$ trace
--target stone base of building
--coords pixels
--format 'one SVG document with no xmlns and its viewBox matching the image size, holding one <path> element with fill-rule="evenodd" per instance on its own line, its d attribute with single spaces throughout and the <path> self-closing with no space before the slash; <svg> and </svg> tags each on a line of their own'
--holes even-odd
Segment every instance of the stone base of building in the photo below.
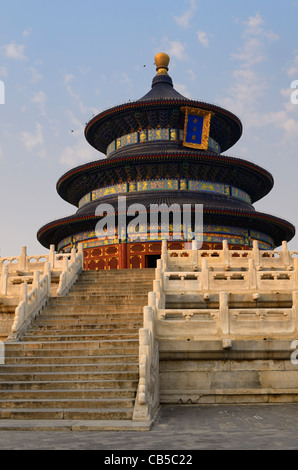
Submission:
<svg viewBox="0 0 298 470">
<path fill-rule="evenodd" d="M 289 403 L 298 403 L 298 378 L 297 365 L 293 365 L 291 361 L 291 340 L 253 340 L 233 341 L 230 349 L 224 350 L 221 341 L 160 341 L 160 403 L 165 404 L 206 404 Z"/>
</svg>

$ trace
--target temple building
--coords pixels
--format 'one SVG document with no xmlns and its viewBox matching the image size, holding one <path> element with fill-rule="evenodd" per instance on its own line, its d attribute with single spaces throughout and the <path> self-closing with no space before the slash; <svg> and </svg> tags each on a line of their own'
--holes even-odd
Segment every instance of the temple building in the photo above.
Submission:
<svg viewBox="0 0 298 470">
<path fill-rule="evenodd" d="M 260 249 L 271 250 L 292 239 L 296 231 L 292 224 L 280 218 L 256 211 L 253 204 L 268 194 L 273 186 L 273 176 L 259 166 L 243 159 L 231 157 L 225 154 L 242 136 L 242 124 L 238 117 L 229 111 L 209 103 L 186 98 L 176 91 L 171 78 L 168 74 L 169 56 L 160 52 L 155 58 L 157 74 L 153 79 L 151 90 L 140 99 L 111 108 L 94 116 L 84 129 L 87 142 L 107 157 L 77 167 L 64 174 L 57 183 L 58 195 L 78 209 L 74 215 L 48 223 L 39 230 L 37 236 L 41 244 L 48 248 L 53 244 L 58 252 L 66 253 L 83 244 L 85 270 L 121 269 L 153 267 L 160 256 L 162 239 L 168 239 L 168 249 L 184 249 L 191 240 L 190 234 L 196 234 L 194 207 L 203 207 L 203 232 L 200 239 L 203 251 L 221 249 L 223 240 L 227 241 L 229 249 L 246 250 L 252 248 L 255 239 Z M 190 222 L 187 231 L 181 221 L 178 231 L 174 212 L 185 205 L 191 208 Z M 106 232 L 98 231 L 98 223 L 106 219 L 110 207 L 115 223 L 114 232 L 106 225 Z M 169 232 L 165 236 L 162 220 L 165 211 L 169 222 Z M 145 208 L 146 218 L 137 211 L 140 204 Z"/>
</svg>

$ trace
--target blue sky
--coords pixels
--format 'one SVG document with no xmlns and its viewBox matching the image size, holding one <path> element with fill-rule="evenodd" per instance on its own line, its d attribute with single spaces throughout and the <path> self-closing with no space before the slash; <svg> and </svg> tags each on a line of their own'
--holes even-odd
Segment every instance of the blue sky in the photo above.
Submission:
<svg viewBox="0 0 298 470">
<path fill-rule="evenodd" d="M 285 218 L 298 227 L 298 172 L 298 105 L 291 103 L 291 82 L 298 79 L 298 0 L 153 0 L 146 2 L 131 0 L 50 0 L 2 0 L 0 6 L 0 80 L 5 84 L 5 104 L 0 104 L 0 166 L 1 172 L 0 197 L 1 205 L 0 256 L 14 256 L 19 254 L 22 246 L 27 246 L 30 255 L 47 253 L 36 239 L 36 232 L 46 222 L 75 213 L 76 209 L 61 199 L 56 192 L 56 183 L 59 177 L 72 167 L 104 157 L 89 146 L 84 137 L 84 127 L 94 114 L 111 106 L 139 98 L 149 91 L 155 71 L 154 56 L 159 51 L 167 52 L 171 57 L 170 72 L 175 88 L 185 96 L 218 104 L 237 114 L 244 126 L 243 137 L 225 154 L 246 159 L 261 165 L 272 173 L 275 181 L 274 189 L 262 200 L 255 204 L 256 209 Z M 289 245 L 291 249 L 298 249 L 298 234 Z"/>
</svg>

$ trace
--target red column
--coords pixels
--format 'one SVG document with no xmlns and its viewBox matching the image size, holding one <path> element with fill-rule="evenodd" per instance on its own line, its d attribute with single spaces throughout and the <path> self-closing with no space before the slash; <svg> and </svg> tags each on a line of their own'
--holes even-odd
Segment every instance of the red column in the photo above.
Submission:
<svg viewBox="0 0 298 470">
<path fill-rule="evenodd" d="M 119 269 L 126 269 L 127 267 L 127 245 L 126 243 L 122 243 L 120 244 L 119 245 Z"/>
</svg>

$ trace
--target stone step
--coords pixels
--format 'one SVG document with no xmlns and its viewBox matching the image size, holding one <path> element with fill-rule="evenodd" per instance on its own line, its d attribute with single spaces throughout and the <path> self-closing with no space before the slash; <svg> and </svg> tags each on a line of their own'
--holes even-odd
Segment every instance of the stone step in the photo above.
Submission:
<svg viewBox="0 0 298 470">
<path fill-rule="evenodd" d="M 114 280 L 110 279 L 104 280 L 79 280 L 72 286 L 71 291 L 78 289 L 85 288 L 104 291 L 110 291 L 115 290 Z M 117 280 L 117 292 L 121 293 L 125 288 L 129 292 L 134 293 L 138 293 L 146 290 L 148 291 L 152 290 L 153 286 L 153 281 L 147 282 L 141 280 L 137 281 L 128 280 L 127 282 L 122 280 Z"/>
<path fill-rule="evenodd" d="M 117 363 L 124 364 L 138 363 L 138 355 L 136 355 L 94 356 L 84 355 L 78 356 L 44 356 L 29 356 L 31 357 L 23 356 L 13 356 L 5 357 L 5 365 L 19 365 L 28 364 L 32 365 L 37 364 L 41 365 L 44 364 L 66 364 L 64 365 L 71 364 L 113 364 Z"/>
<path fill-rule="evenodd" d="M 54 333 L 56 334 L 51 333 L 45 334 L 47 333 L 40 334 L 35 336 L 31 334 L 24 335 L 22 338 L 22 341 L 32 341 L 32 337 L 36 341 L 59 341 L 63 342 L 68 341 L 76 341 L 80 340 L 85 341 L 93 341 L 100 340 L 98 341 L 107 340 L 111 341 L 114 340 L 129 340 L 134 339 L 138 340 L 140 334 L 137 332 L 127 334 L 121 333 L 123 334 L 102 334 L 100 333 L 86 334 L 79 332 L 75 334 L 69 334 L 69 335 L 59 332 Z"/>
<path fill-rule="evenodd" d="M 73 322 L 69 322 L 65 321 L 64 323 L 58 325 L 55 323 L 49 323 L 44 321 L 36 323 L 28 330 L 27 334 L 31 334 L 37 335 L 45 331 L 49 332 L 54 331 L 64 332 L 66 334 L 70 334 L 74 331 L 79 332 L 86 334 L 92 334 L 97 330 L 105 334 L 112 333 L 117 329 L 117 333 L 132 333 L 142 328 L 143 323 L 140 321 L 133 321 L 129 322 L 123 321 L 120 324 L 110 319 L 104 323 L 105 322 L 96 323 L 94 322 L 89 324 L 85 323 L 79 323 L 73 324 Z"/>
<path fill-rule="evenodd" d="M 118 336 L 125 335 L 138 334 L 138 330 L 142 327 L 140 321 L 138 327 L 130 328 L 117 328 L 117 325 L 104 326 L 93 325 L 93 328 L 81 328 L 77 326 L 72 328 L 71 329 L 71 325 L 64 325 L 64 329 L 63 327 L 56 328 L 45 325 L 42 327 L 37 328 L 36 326 L 28 331 L 25 336 L 21 337 L 23 342 L 27 337 L 34 338 L 40 340 L 41 335 L 47 337 L 52 335 L 59 336 L 64 335 L 62 336 L 91 335 L 89 336 L 98 335 L 108 335 L 112 336 L 116 334 Z"/>
<path fill-rule="evenodd" d="M 106 286 L 94 284 L 89 284 L 84 284 L 76 285 L 67 293 L 66 298 L 72 293 L 79 295 L 83 295 L 84 294 L 89 295 L 92 293 L 99 296 L 104 294 L 108 295 L 112 295 L 115 291 L 115 287 L 110 284 Z M 135 295 L 148 295 L 148 291 L 149 292 L 153 290 L 153 286 L 151 285 L 145 286 L 147 285 L 142 284 L 137 288 L 132 288 L 131 284 L 128 284 L 117 287 L 117 295 L 121 296 L 126 294 Z M 54 295 L 53 298 L 57 298 Z"/>
<path fill-rule="evenodd" d="M 79 390 L 108 389 L 119 390 L 132 389 L 136 391 L 138 380 L 134 379 L 119 379 L 115 380 L 111 379 L 104 379 L 100 380 L 80 380 L 82 381 L 73 380 L 63 381 L 65 380 L 49 381 L 16 381 L 18 380 L 10 381 L 0 382 L 0 391 L 13 390 L 42 390 L 47 391 L 54 390 L 58 391 L 71 390 Z"/>
<path fill-rule="evenodd" d="M 134 314 L 142 312 L 144 306 L 148 305 L 148 299 L 139 303 L 129 303 L 131 302 L 123 303 L 119 302 L 114 304 L 110 302 L 104 303 L 88 301 L 90 302 L 63 302 L 55 304 L 54 303 L 47 305 L 43 310 L 41 315 L 45 314 L 55 312 L 60 314 L 69 312 L 73 313 L 77 312 L 82 315 L 90 313 L 96 313 L 97 315 L 106 314 L 117 314 L 123 315 L 124 313 L 129 314 Z"/>
<path fill-rule="evenodd" d="M 112 296 L 114 295 L 108 296 L 95 295 L 93 296 L 90 295 L 86 296 L 71 296 L 69 293 L 68 296 L 58 299 L 51 298 L 49 306 L 59 308 L 62 306 L 77 306 L 81 304 L 84 308 L 90 306 L 96 306 L 102 309 L 106 306 L 112 305 L 113 306 L 117 305 L 119 308 L 119 305 L 123 306 L 131 306 L 146 305 L 148 300 L 148 296 L 141 296 L 137 300 L 136 296 Z"/>
<path fill-rule="evenodd" d="M 75 311 L 70 313 L 64 312 L 54 312 L 42 314 L 36 321 L 32 327 L 36 324 L 37 325 L 42 325 L 46 324 L 50 321 L 50 326 L 55 321 L 57 321 L 57 325 L 66 323 L 73 325 L 84 325 L 92 324 L 90 325 L 100 324 L 119 324 L 121 325 L 127 322 L 138 322 L 143 321 L 143 311 L 135 312 L 130 314 L 125 312 L 126 313 L 113 313 L 107 312 L 100 314 L 93 312 L 88 312 L 84 314 Z"/>
<path fill-rule="evenodd" d="M 114 408 L 112 409 L 121 408 L 132 408 L 135 400 L 132 398 L 125 399 L 115 398 L 95 398 L 87 400 L 83 396 L 83 398 L 66 399 L 62 398 L 58 399 L 9 399 L 0 400 L 0 410 L 11 409 L 31 409 L 36 410 L 42 408 L 51 409 L 49 408 L 62 409 L 69 408 L 73 409 L 80 408 L 89 408 L 93 409 L 100 408 Z"/>
<path fill-rule="evenodd" d="M 76 286 L 67 294 L 66 298 L 77 296 L 81 297 L 82 296 L 102 297 L 103 296 L 113 296 L 113 289 L 96 288 L 92 286 Z M 125 287 L 117 289 L 118 293 L 117 297 L 123 297 L 128 295 L 134 297 L 141 296 L 147 298 L 149 291 L 150 293 L 150 289 L 144 288 L 138 290 L 138 291 L 129 289 L 129 286 L 125 286 Z"/>
<path fill-rule="evenodd" d="M 49 333 L 57 331 L 61 332 L 62 334 L 68 332 L 71 334 L 75 332 L 79 333 L 89 331 L 91 335 L 93 331 L 93 333 L 101 332 L 105 334 L 111 333 L 112 334 L 120 330 L 124 333 L 129 333 L 138 332 L 143 326 L 143 322 L 137 319 L 133 322 L 126 323 L 124 319 L 119 325 L 119 329 L 117 329 L 117 323 L 113 321 L 108 320 L 104 320 L 97 323 L 91 322 L 89 323 L 75 324 L 75 321 L 69 321 L 69 319 L 65 319 L 58 322 L 57 323 L 53 320 L 46 322 L 40 322 L 29 330 L 28 329 L 28 333 L 34 332 L 37 336 L 39 332 L 45 331 Z M 55 323 L 57 326 L 55 329 Z"/>
<path fill-rule="evenodd" d="M 80 409 L 44 409 L 40 410 L 24 409 L 10 409 L 0 410 L 0 419 L 31 420 L 107 420 L 132 420 L 132 410 L 119 408 L 117 409 L 95 409 L 95 410 L 84 408 Z"/>
<path fill-rule="evenodd" d="M 116 276 L 113 274 L 108 273 L 104 276 L 96 275 L 87 275 L 86 273 L 82 273 L 78 279 L 75 284 L 78 284 L 82 282 L 93 282 L 102 283 L 106 284 L 107 282 L 112 280 L 116 282 L 123 282 L 127 283 L 129 282 L 133 285 L 137 285 L 141 283 L 148 284 L 153 283 L 155 276 L 155 272 L 149 276 L 145 274 L 135 275 L 136 276 L 120 275 Z"/>
<path fill-rule="evenodd" d="M 5 358 L 18 355 L 18 357 L 76 357 L 79 355 L 86 357 L 90 356 L 95 357 L 105 357 L 119 355 L 136 355 L 139 353 L 138 342 L 133 347 L 103 348 L 94 348 L 92 349 L 83 347 L 79 349 L 75 348 L 64 348 L 59 349 L 58 347 L 54 349 L 28 348 L 19 348 L 11 349 L 6 346 L 5 353 Z"/>
<path fill-rule="evenodd" d="M 62 297 L 52 297 L 34 323 L 22 337 L 20 341 L 5 344 L 5 364 L 0 367 L 0 419 L 39 420 L 131 420 L 139 379 L 139 330 L 143 325 L 143 308 L 148 302 L 148 292 L 152 291 L 155 269 L 95 272 L 83 272 L 68 294 Z"/>
<path fill-rule="evenodd" d="M 61 399 L 65 400 L 72 399 L 88 399 L 86 400 L 95 399 L 124 399 L 135 400 L 135 389 L 107 389 L 101 388 L 103 389 L 79 390 L 74 389 L 54 390 L 34 390 L 30 389 L 20 390 L 6 390 L 4 391 L 0 389 L 0 404 L 5 400 L 43 400 L 47 399 L 54 400 Z"/>
<path fill-rule="evenodd" d="M 88 310 L 88 311 L 83 312 L 78 309 L 66 310 L 62 312 L 61 310 L 58 311 L 53 309 L 53 310 L 41 313 L 40 317 L 37 319 L 37 323 L 42 321 L 43 322 L 47 321 L 51 319 L 59 321 L 59 319 L 62 321 L 66 319 L 68 320 L 72 318 L 81 322 L 89 321 L 92 320 L 93 322 L 97 320 L 101 321 L 104 320 L 116 321 L 125 320 L 133 320 L 142 318 L 143 309 L 139 308 L 138 311 L 132 312 L 125 312 L 119 313 L 115 308 L 115 312 L 107 312 L 106 309 L 102 312 Z"/>
<path fill-rule="evenodd" d="M 122 281 L 126 282 L 130 281 L 133 283 L 137 283 L 142 281 L 147 282 L 153 281 L 155 276 L 155 271 L 149 275 L 142 273 L 133 275 L 129 275 L 126 273 L 122 273 L 118 272 L 115 276 L 115 271 L 114 273 L 106 271 L 105 273 L 97 273 L 89 274 L 84 272 L 80 277 L 77 282 L 80 282 L 86 280 L 90 280 L 101 281 L 106 282 L 107 280 Z"/>
<path fill-rule="evenodd" d="M 129 276 L 115 276 L 107 274 L 105 277 L 96 276 L 89 276 L 82 274 L 75 283 L 74 285 L 85 283 L 103 284 L 106 285 L 109 281 L 113 281 L 119 283 L 131 284 L 133 286 L 138 286 L 141 284 L 148 285 L 153 284 L 155 277 L 155 272 L 153 275 L 147 276 L 142 275 L 138 276 L 129 277 Z"/>
<path fill-rule="evenodd" d="M 138 311 L 134 312 L 108 312 L 104 310 L 103 312 L 89 312 L 81 313 L 77 310 L 70 313 L 58 311 L 42 312 L 38 318 L 37 318 L 32 326 L 46 323 L 48 320 L 52 319 L 65 321 L 73 318 L 72 325 L 82 325 L 108 323 L 108 322 L 113 323 L 120 324 L 127 322 L 136 322 L 143 321 L 143 309 L 139 309 Z"/>
<path fill-rule="evenodd" d="M 52 341 L 40 342 L 36 341 L 24 342 L 20 341 L 17 346 L 17 349 L 51 349 L 65 349 L 73 347 L 78 350 L 87 348 L 92 349 L 111 348 L 116 347 L 120 348 L 127 347 L 138 346 L 138 339 L 124 340 L 119 339 L 111 340 L 106 339 L 98 341 L 96 340 L 89 340 L 73 341 L 69 342 L 65 341 Z M 17 343 L 9 343 L 12 345 Z"/>
<path fill-rule="evenodd" d="M 102 322 L 106 323 L 108 321 L 119 323 L 117 322 L 134 321 L 143 321 L 143 311 L 144 307 L 135 308 L 134 310 L 130 309 L 127 311 L 123 308 L 105 308 L 101 310 L 97 307 L 84 310 L 82 307 L 67 309 L 55 309 L 53 308 L 42 312 L 32 325 L 43 323 L 51 318 L 59 320 L 66 320 L 72 318 L 76 321 L 76 324 L 81 324 L 93 322 L 93 324 Z"/>
<path fill-rule="evenodd" d="M 101 278 L 105 279 L 109 277 L 116 278 L 128 277 L 130 279 L 134 279 L 134 278 L 138 279 L 143 278 L 147 279 L 150 277 L 154 277 L 155 269 L 151 268 L 152 269 L 137 269 L 135 270 L 131 269 L 127 269 L 100 271 L 83 271 L 79 279 L 90 278 L 94 279 L 97 278 Z"/>
<path fill-rule="evenodd" d="M 99 286 L 95 284 L 93 285 L 88 284 L 78 285 L 73 287 L 69 293 L 67 293 L 66 298 L 73 294 L 80 296 L 85 294 L 86 295 L 92 295 L 96 296 L 107 295 L 113 295 L 113 291 L 115 294 L 115 287 L 111 286 L 110 284 L 106 286 Z M 153 290 L 153 286 L 144 286 L 143 284 L 138 288 L 132 288 L 130 284 L 129 284 L 117 287 L 117 296 L 127 295 L 140 296 L 147 296 L 149 292 Z"/>
<path fill-rule="evenodd" d="M 155 273 L 149 276 L 143 275 L 135 276 L 131 277 L 126 275 L 127 276 L 119 276 L 121 275 L 116 276 L 107 274 L 103 277 L 104 276 L 87 276 L 83 272 L 74 285 L 77 285 L 83 283 L 97 284 L 102 285 L 100 284 L 106 285 L 110 282 L 113 281 L 118 283 L 129 284 L 132 286 L 138 286 L 142 284 L 147 285 L 152 285 L 155 278 Z"/>
<path fill-rule="evenodd" d="M 138 372 L 138 363 L 133 363 L 127 364 L 123 363 L 103 364 L 90 364 L 87 363 L 85 364 L 33 364 L 3 365 L 0 370 L 0 379 L 8 373 L 19 374 L 25 374 L 23 375 L 34 373 L 34 374 L 43 372 L 46 373 L 60 373 L 89 372 Z"/>
<path fill-rule="evenodd" d="M 4 372 L 0 374 L 0 382 L 20 381 L 23 380 L 28 382 L 35 381 L 52 381 L 71 380 L 69 381 L 78 380 L 120 380 L 137 380 L 138 376 L 138 372 L 117 371 L 113 372 L 109 371 L 98 372 L 100 371 L 92 372 L 85 372 L 80 372 L 36 372 L 32 372 L 25 374 L 18 372 L 15 373 L 11 372 L 4 373 Z"/>
<path fill-rule="evenodd" d="M 79 288 L 87 288 L 97 290 L 106 291 L 112 291 L 115 287 L 112 279 L 108 279 L 104 280 L 79 280 L 72 286 L 71 291 L 75 290 Z M 137 293 L 146 289 L 146 290 L 150 291 L 153 287 L 153 281 L 147 282 L 141 280 L 135 281 L 129 280 L 126 282 L 122 280 L 117 280 L 117 292 L 121 293 L 126 288 L 128 292 Z"/>
</svg>

